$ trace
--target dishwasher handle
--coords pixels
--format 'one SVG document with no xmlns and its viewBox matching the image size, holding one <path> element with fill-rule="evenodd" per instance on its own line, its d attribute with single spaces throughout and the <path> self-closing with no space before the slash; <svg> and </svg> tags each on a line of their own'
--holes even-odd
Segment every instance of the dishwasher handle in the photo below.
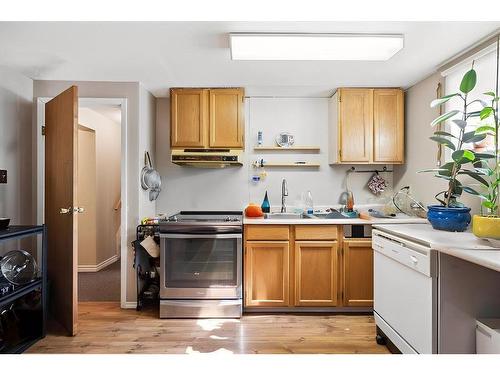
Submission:
<svg viewBox="0 0 500 375">
<path fill-rule="evenodd" d="M 434 276 L 437 270 L 435 254 L 429 249 L 421 245 L 408 242 L 404 242 L 385 235 L 385 233 L 381 234 L 378 231 L 373 233 L 372 246 L 374 251 L 379 253 L 418 272 L 430 277 Z"/>
</svg>

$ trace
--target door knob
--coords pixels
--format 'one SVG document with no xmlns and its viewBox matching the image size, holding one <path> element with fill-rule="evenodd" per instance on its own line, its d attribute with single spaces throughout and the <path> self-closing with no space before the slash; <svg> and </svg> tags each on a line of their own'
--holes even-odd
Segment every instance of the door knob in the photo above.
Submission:
<svg viewBox="0 0 500 375">
<path fill-rule="evenodd" d="M 60 209 L 59 213 L 62 214 L 68 214 L 72 213 L 72 208 L 70 207 L 66 208 L 60 208 Z"/>
<path fill-rule="evenodd" d="M 84 208 L 82 207 L 75 207 L 74 209 L 73 207 L 73 212 L 78 213 L 82 213 L 84 212 Z"/>
</svg>

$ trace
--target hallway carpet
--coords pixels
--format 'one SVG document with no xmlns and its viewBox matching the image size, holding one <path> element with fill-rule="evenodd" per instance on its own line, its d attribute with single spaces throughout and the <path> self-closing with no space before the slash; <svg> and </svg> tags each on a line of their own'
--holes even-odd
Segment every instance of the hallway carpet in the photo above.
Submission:
<svg viewBox="0 0 500 375">
<path fill-rule="evenodd" d="M 120 301 L 120 259 L 109 266 L 97 272 L 78 272 L 78 299 L 80 302 L 93 301 Z"/>
</svg>

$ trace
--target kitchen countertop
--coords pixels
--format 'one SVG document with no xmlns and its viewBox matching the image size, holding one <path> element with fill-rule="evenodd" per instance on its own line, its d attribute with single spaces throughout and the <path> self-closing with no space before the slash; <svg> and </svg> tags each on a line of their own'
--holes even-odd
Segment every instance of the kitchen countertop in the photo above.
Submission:
<svg viewBox="0 0 500 375">
<path fill-rule="evenodd" d="M 429 247 L 433 250 L 459 258 L 496 271 L 500 273 L 500 249 L 492 247 L 488 241 L 480 239 L 474 236 L 470 230 L 463 232 L 450 232 L 434 230 L 431 225 L 427 224 L 395 225 L 376 225 L 375 228 L 384 230 L 391 234 L 417 242 Z"/>
<path fill-rule="evenodd" d="M 267 224 L 298 225 L 311 225 L 328 224 L 333 225 L 366 224 L 370 225 L 381 224 L 404 224 L 423 223 L 427 223 L 427 219 L 402 215 L 394 218 L 373 218 L 369 220 L 356 218 L 328 219 L 311 219 L 307 218 L 297 219 L 276 219 L 254 218 L 249 218 L 245 217 L 243 220 L 243 225 L 254 224 Z"/>
</svg>

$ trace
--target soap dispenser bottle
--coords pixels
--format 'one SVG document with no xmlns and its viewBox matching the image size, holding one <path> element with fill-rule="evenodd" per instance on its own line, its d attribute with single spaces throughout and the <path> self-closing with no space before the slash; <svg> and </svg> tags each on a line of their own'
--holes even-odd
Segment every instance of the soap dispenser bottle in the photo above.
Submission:
<svg viewBox="0 0 500 375">
<path fill-rule="evenodd" d="M 267 190 L 266 190 L 264 199 L 262 204 L 261 207 L 263 213 L 270 213 L 270 202 L 269 202 Z"/>
</svg>

